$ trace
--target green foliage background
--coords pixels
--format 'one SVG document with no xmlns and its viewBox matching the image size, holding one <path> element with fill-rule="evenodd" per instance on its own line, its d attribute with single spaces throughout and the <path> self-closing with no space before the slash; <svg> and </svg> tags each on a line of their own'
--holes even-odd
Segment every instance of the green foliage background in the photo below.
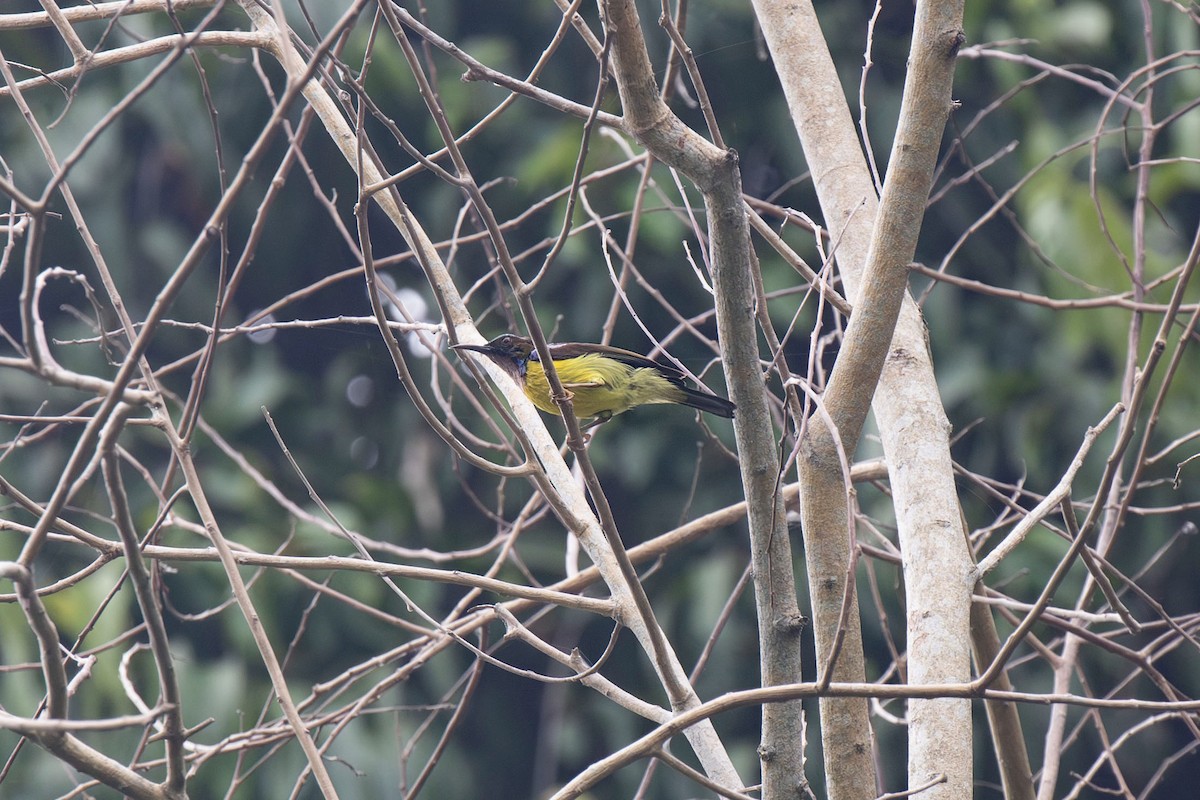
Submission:
<svg viewBox="0 0 1200 800">
<path fill-rule="evenodd" d="M 259 408 L 267 407 L 311 483 L 349 529 L 408 548 L 469 549 L 496 535 L 487 507 L 512 515 L 529 495 L 526 485 L 499 482 L 450 459 L 412 407 L 372 326 L 341 324 L 233 339 L 219 349 L 203 409 L 205 419 L 299 506 L 319 515 L 273 441 Z M 1034 72 L 1023 64 L 963 58 L 955 81 L 960 108 L 947 131 L 946 168 L 925 227 L 917 260 L 959 276 L 1056 298 L 1123 292 L 1129 277 L 1100 228 L 1089 188 L 1089 147 L 1065 148 L 1127 121 L 1114 111 L 1104 121 L 1096 94 L 1055 78 L 1024 88 L 973 128 L 975 116 Z M 953 452 L 964 468 L 1045 491 L 1057 481 L 1088 427 L 1118 400 L 1128 341 L 1125 310 L 1052 311 L 937 284 L 924 302 L 934 358 L 950 418 L 964 433 Z M 241 52 L 207 52 L 199 55 L 220 116 L 210 119 L 201 100 L 201 78 L 186 60 L 111 126 L 73 170 L 70 178 L 135 319 L 144 312 L 194 239 L 222 188 L 213 135 L 219 130 L 222 168 L 229 175 L 271 111 Z M 604 703 L 576 704 L 581 688 L 539 685 L 490 668 L 428 791 L 428 797 L 532 797 L 645 730 L 645 724 Z M 706 439 L 686 411 L 645 408 L 602 429 L 591 449 L 627 541 L 634 544 L 741 497 L 737 468 L 716 446 L 732 446 L 732 429 L 719 421 Z M 693 4 L 686 31 L 728 141 L 741 155 L 747 193 L 820 217 L 796 137 L 745 3 Z M 242 617 L 225 603 L 229 587 L 215 564 L 177 564 L 164 576 L 189 723 L 216 720 L 196 741 L 214 741 L 258 715 L 271 696 Z M 1026 50 L 1055 64 L 1080 63 L 1098 80 L 1127 77 L 1144 63 L 1138 5 L 1075 1 L 968 4 L 967 43 L 1037 37 Z M 253 594 L 299 694 L 386 647 L 399 632 L 275 572 L 254 574 Z M 510 219 L 569 182 L 579 148 L 580 124 L 521 100 L 465 149 L 499 219 Z M 270 213 L 264 238 L 226 319 L 233 322 L 358 262 L 298 169 Z M 365 717 L 338 740 L 334 775 L 345 798 L 393 796 L 406 768 L 398 748 L 472 663 L 466 652 L 451 649 L 378 701 L 389 713 Z M 658 565 L 647 586 L 685 664 L 694 661 L 747 560 L 743 529 L 735 525 Z M 350 555 L 351 547 L 309 524 L 287 517 L 201 433 L 194 444 L 217 515 L 234 538 L 262 552 Z M 429 3 L 430 25 L 497 70 L 525 75 L 560 17 L 550 3 Z M 612 286 L 595 231 L 573 237 L 535 296 L 542 322 L 560 340 L 597 340 L 609 309 Z M 1200 203 L 1200 168 L 1175 162 L 1155 171 L 1147 272 L 1157 277 L 1184 260 Z M 137 63 L 90 72 L 71 97 L 52 89 L 29 94 L 36 112 L 65 152 L 152 67 Z M 874 156 L 884 165 L 899 101 L 912 5 L 887 2 L 879 17 L 867 97 Z M 691 235 L 669 208 L 643 216 L 637 262 L 683 315 L 702 315 L 710 306 L 679 245 Z M 366 88 L 414 142 L 428 153 L 440 144 L 394 46 L 375 50 Z M 1136 133 L 1106 135 L 1097 167 L 1097 193 L 1112 240 L 1128 254 Z M 13 713 L 31 714 L 41 691 L 35 674 L 11 669 L 37 656 L 19 609 L 0 603 L 0 706 Z M 703 697 L 756 684 L 752 604 L 744 596 L 698 687 Z M 823 4 L 819 11 L 848 92 L 856 98 L 870 3 Z M 34 499 L 48 496 L 74 442 L 66 429 L 52 441 L 11 453 L 0 467 Z M 361 276 L 350 274 L 274 311 L 279 320 L 369 314 Z M 352 232 L 355 182 L 319 128 L 303 148 L 317 186 Z M 401 190 L 435 240 L 453 235 L 463 199 L 454 189 L 426 176 L 407 181 Z M 464 130 L 503 96 L 494 86 L 456 80 L 462 68 L 436 54 L 442 99 L 457 130 Z M 112 563 L 97 578 L 46 599 L 66 638 L 81 635 L 120 574 Z M 1189 541 L 1150 571 L 1142 585 L 1169 605 L 1195 608 L 1197 545 Z M 0 407 L 7 413 L 67 413 L 83 398 L 9 371 L 0 380 Z M 18 114 L 0 114 L 0 153 L 23 189 L 40 187 L 46 171 Z M 547 517 L 521 534 L 519 555 L 531 574 L 547 584 L 562 574 L 562 527 Z M 67 792 L 73 780 L 47 758 L 22 753 L 6 780 L 6 797 L 48 797 Z M 116 650 L 101 649 L 93 679 L 75 699 L 80 717 L 130 713 L 117 680 Z M 57 280 L 42 303 L 58 341 L 93 336 L 91 313 L 76 286 Z M 540 85 L 588 103 L 598 78 L 591 53 L 570 40 Z M 955 249 L 956 240 L 993 202 L 980 182 L 948 183 L 1010 142 L 1016 148 L 983 171 L 990 186 L 1004 192 L 1048 159 L 1007 208 Z M 1142 564 L 1192 514 L 1133 515 L 1120 558 Z M 562 221 L 559 201 L 510 233 L 525 276 L 533 275 Z M 587 188 L 588 200 L 623 242 L 636 178 L 629 172 Z M 50 30 L 0 34 L 7 58 L 52 69 L 70 60 Z M 221 265 L 216 249 L 171 312 L 175 320 L 209 322 Z M 251 775 L 239 796 L 286 796 L 302 759 L 291 744 Z M 543 632 L 594 657 L 607 643 L 608 629 L 596 620 L 563 612 L 546 621 Z M 1195 429 L 1200 381 L 1181 379 L 1159 425 L 1160 446 Z M 757 715 L 748 710 L 716 720 L 746 775 L 756 771 Z M 118 592 L 86 635 L 85 649 L 110 642 L 138 622 L 130 593 Z M 338 574 L 329 585 L 368 605 L 404 617 L 404 602 L 367 575 Z M 485 335 L 512 328 L 513 309 L 494 281 L 484 281 L 473 303 Z M 203 345 L 203 332 L 178 327 L 159 335 L 147 356 L 157 367 L 187 356 Z M 631 690 L 654 684 L 644 659 L 628 641 L 619 644 L 608 675 Z M 231 220 L 228 243 L 238 253 L 271 177 L 265 168 Z M 1195 483 L 1171 490 L 1175 460 L 1156 467 L 1145 505 L 1197 501 Z M 44 263 L 85 271 L 89 260 L 64 220 Z M 1195 154 L 1200 116 L 1192 111 L 1163 138 L 1161 158 Z M 225 754 L 195 779 L 192 797 L 221 797 L 237 757 Z M 449 611 L 461 590 L 408 581 L 402 588 L 432 614 Z M 68 517 L 110 535 L 100 486 L 81 494 Z M 489 270 L 488 252 L 477 243 L 461 247 L 452 264 L 462 288 Z M 1160 83 L 1157 102 L 1173 108 L 1200 94 L 1195 68 Z M 55 347 L 61 361 L 82 371 L 113 372 L 94 344 Z M 704 349 L 684 341 L 671 351 L 721 390 L 720 369 Z M 901 733 L 880 731 L 887 787 L 902 786 Z M 19 269 L 0 273 L 0 323 L 15 332 Z M 170 455 L 150 432 L 128 444 L 152 474 L 161 475 Z M 39 567 L 43 585 L 82 567 L 81 556 L 59 547 Z M 995 498 L 964 486 L 968 522 L 981 526 L 999 512 Z M 761 247 L 767 291 L 796 286 L 793 270 Z M 1161 25 L 1158 52 L 1196 47 L 1197 27 Z M 812 314 L 805 310 L 786 344 L 790 363 L 805 364 Z M 413 262 L 388 267 L 392 280 L 434 305 Z M 167 33 L 169 22 L 150 16 L 126 19 L 116 37 Z M 643 290 L 629 297 L 658 335 L 672 327 Z M 373 226 L 377 256 L 400 252 L 404 245 L 379 216 Z M 643 23 L 660 66 L 667 39 L 654 26 L 658 5 L 644 2 Z M 598 134 L 588 164 L 610 164 L 625 158 L 614 140 Z M 651 797 L 685 797 L 695 790 L 662 769 Z M 627 313 L 620 316 L 613 342 L 635 349 L 648 347 Z M 630 797 L 643 770 L 629 768 L 597 796 Z M 780 331 L 792 324 L 799 296 L 775 299 L 769 309 Z M 158 507 L 150 493 L 129 480 L 140 505 L 138 525 L 149 527 Z M 547 664 L 517 647 L 500 653 L 516 665 L 545 671 Z M 165 378 L 169 389 L 186 393 L 194 365 L 186 362 Z M 360 25 L 343 57 L 357 65 L 369 31 Z M 132 670 L 153 696 L 152 664 L 143 653 Z M 137 748 L 137 731 L 104 735 L 108 749 L 121 736 L 129 758 Z M 526 719 L 543 714 L 556 723 L 551 743 Z M 889 625 L 900 640 L 904 610 L 888 598 Z M 884 515 L 888 497 L 863 491 L 864 508 Z M 891 660 L 878 637 L 868 658 L 876 671 Z M 1195 674 L 1170 674 L 1187 695 L 1200 693 Z M 0 536 L 0 559 L 15 558 L 22 540 Z M 165 543 L 197 546 L 194 532 L 173 529 Z M 1044 711 L 1029 708 L 1024 715 L 1035 743 Z M 554 746 L 562 763 L 540 764 L 530 753 Z M 996 780 L 981 736 L 980 779 Z M 1080 483 L 1094 487 L 1102 463 L 1094 457 Z M 426 735 L 409 763 L 420 766 L 435 738 Z M 879 564 L 879 584 L 894 586 L 896 569 Z M 18 738 L 0 730 L 0 752 L 12 753 Z M 1061 553 L 1061 541 L 1044 537 L 1045 559 Z M 686 120 L 701 128 L 699 112 L 674 103 Z M 30 517 L 8 505 L 4 516 L 31 525 Z M 80 26 L 84 41 L 94 41 L 102 26 Z M 407 164 L 399 150 L 381 153 L 389 164 Z M 279 92 L 279 72 L 266 62 L 264 72 Z M 1165 302 L 1168 287 L 1148 292 L 1148 301 Z M 1019 587 L 1023 564 L 1004 567 Z M 1144 355 L 1156 322 L 1137 345 Z M 5 441 L 17 426 L 0 422 Z"/>
</svg>

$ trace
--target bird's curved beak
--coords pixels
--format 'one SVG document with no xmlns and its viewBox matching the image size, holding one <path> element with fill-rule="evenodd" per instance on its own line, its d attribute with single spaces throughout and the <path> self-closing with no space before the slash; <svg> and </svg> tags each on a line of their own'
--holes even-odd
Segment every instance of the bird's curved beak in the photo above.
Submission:
<svg viewBox="0 0 1200 800">
<path fill-rule="evenodd" d="M 450 345 L 450 348 L 459 351 L 469 351 L 487 354 L 492 352 L 491 348 L 485 344 L 481 345 L 475 344 L 459 344 Z"/>
</svg>

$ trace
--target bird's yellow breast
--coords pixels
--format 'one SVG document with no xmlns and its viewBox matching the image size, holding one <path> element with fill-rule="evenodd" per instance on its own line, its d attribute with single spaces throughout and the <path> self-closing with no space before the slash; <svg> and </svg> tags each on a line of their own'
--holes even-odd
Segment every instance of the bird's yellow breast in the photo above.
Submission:
<svg viewBox="0 0 1200 800">
<path fill-rule="evenodd" d="M 586 354 L 573 358 L 554 360 L 555 367 L 561 383 L 571 394 L 575 415 L 580 418 L 615 415 L 642 404 L 679 402 L 684 393 L 654 369 L 634 367 L 601 354 Z M 551 398 L 549 385 L 540 361 L 530 360 L 527 365 L 523 389 L 525 393 L 540 410 L 557 415 L 560 411 Z"/>
</svg>

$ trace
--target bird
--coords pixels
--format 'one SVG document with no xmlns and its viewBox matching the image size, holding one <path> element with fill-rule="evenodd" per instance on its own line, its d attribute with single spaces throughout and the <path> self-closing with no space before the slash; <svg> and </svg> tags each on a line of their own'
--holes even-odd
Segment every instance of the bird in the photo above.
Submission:
<svg viewBox="0 0 1200 800">
<path fill-rule="evenodd" d="M 561 384 L 570 394 L 575 415 L 581 419 L 594 418 L 588 428 L 607 421 L 616 415 L 640 405 L 663 403 L 681 404 L 724 418 L 734 418 L 735 405 L 723 397 L 689 388 L 683 373 L 631 351 L 605 345 L 586 343 L 553 343 L 548 348 Z M 553 400 L 541 357 L 530 338 L 504 333 L 483 345 L 459 344 L 451 346 L 457 351 L 470 351 L 484 354 L 517 381 L 534 405 L 543 412 L 560 415 L 559 407 Z"/>
</svg>

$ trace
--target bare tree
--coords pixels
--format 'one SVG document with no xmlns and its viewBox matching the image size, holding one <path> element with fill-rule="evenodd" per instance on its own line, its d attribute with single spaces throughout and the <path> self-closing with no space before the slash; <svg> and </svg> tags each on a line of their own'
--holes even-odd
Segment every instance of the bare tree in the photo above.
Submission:
<svg viewBox="0 0 1200 800">
<path fill-rule="evenodd" d="M 758 0 L 722 21 L 687 3 L 567 2 L 476 8 L 397 3 L 294 4 L 145 0 L 64 7 L 44 0 L 39 11 L 0 13 L 1 188 L 10 199 L 0 273 L 1 576 L 8 585 L 0 651 L 0 781 L 21 796 L 467 796 L 810 797 L 1076 797 L 1102 789 L 1133 798 L 1184 786 L 1198 741 L 1193 537 L 1196 382 L 1186 379 L 1200 308 L 1188 283 L 1200 257 L 1195 148 L 1197 53 L 1177 44 L 1197 30 L 1195 10 L 1171 4 L 1100 9 L 1080 4 L 1004 21 L 956 2 L 921 1 L 903 22 L 891 9 Z M 549 359 L 542 359 L 560 421 L 540 414 L 509 370 L 445 345 L 484 342 L 484 331 L 526 333 L 541 354 L 559 337 L 635 347 L 735 402 L 733 424 L 653 407 L 589 428 Z M 1048 30 L 1050 42 L 980 42 L 1003 24 Z M 755 25 L 762 58 L 724 73 L 714 62 L 726 45 L 750 54 Z M 1077 67 L 1053 46 L 1089 51 L 1095 63 Z M 1102 30 L 1141 54 L 1109 56 Z"/>
</svg>

